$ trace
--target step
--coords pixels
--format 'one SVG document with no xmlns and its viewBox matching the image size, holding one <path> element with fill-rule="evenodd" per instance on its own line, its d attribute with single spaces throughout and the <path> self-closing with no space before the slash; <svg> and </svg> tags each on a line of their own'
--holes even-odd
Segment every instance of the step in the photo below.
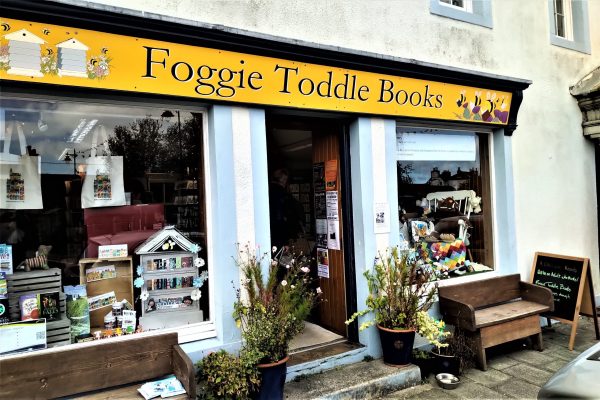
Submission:
<svg viewBox="0 0 600 400">
<path fill-rule="evenodd" d="M 380 397 L 392 392 L 419 384 L 421 379 L 419 367 L 411 364 L 403 367 L 393 367 L 384 364 L 382 359 L 370 361 L 363 361 L 336 368 L 316 374 L 305 376 L 299 376 L 285 385 L 284 399 L 290 400 L 326 399 L 330 400 L 353 399 L 366 399 Z"/>
</svg>

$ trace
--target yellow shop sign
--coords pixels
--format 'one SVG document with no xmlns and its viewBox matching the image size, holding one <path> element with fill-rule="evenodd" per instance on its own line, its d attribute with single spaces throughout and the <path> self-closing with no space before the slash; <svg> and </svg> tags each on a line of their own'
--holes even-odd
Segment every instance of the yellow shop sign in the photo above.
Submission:
<svg viewBox="0 0 600 400">
<path fill-rule="evenodd" d="M 267 105 L 395 116 L 401 116 L 498 124 L 507 125 L 511 99 L 511 93 L 334 67 L 139 38 L 45 24 L 1 18 L 0 43 L 0 79 L 159 94 Z"/>
</svg>

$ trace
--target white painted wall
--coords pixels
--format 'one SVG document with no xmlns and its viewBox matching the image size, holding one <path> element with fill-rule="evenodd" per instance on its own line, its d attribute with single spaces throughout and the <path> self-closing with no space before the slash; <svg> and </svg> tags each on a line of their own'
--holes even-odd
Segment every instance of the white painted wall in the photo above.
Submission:
<svg viewBox="0 0 600 400">
<path fill-rule="evenodd" d="M 129 0 L 125 6 L 137 10 L 323 44 L 331 45 L 532 80 L 532 86 L 526 90 L 518 121 L 519 126 L 512 140 L 514 176 L 518 270 L 528 278 L 534 251 L 544 251 L 590 257 L 596 293 L 600 293 L 600 285 L 594 157 L 594 145 L 583 138 L 581 128 L 581 116 L 575 100 L 569 95 L 568 88 L 600 64 L 600 26 L 593 17 L 600 15 L 600 0 L 589 0 L 591 55 L 550 45 L 549 38 L 548 4 L 546 0 L 505 0 L 492 2 L 493 29 L 486 28 L 430 14 L 428 0 L 287 0 L 225 1 L 209 0 Z M 122 0 L 100 0 L 93 3 L 122 7 Z M 80 0 L 61 0 L 66 3 L 86 5 Z"/>
</svg>

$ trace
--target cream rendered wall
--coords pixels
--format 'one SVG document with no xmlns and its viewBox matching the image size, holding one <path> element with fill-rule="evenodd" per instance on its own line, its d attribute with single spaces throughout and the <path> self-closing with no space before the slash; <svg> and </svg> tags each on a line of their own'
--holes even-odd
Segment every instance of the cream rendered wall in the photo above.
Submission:
<svg viewBox="0 0 600 400">
<path fill-rule="evenodd" d="M 546 0 L 512 0 L 494 1 L 492 7 L 493 29 L 486 28 L 430 14 L 428 0 L 286 0 L 222 1 L 166 0 L 100 0 L 93 3 L 75 0 L 61 0 L 66 3 L 100 8 L 125 7 L 141 11 L 311 42 L 430 62 L 451 67 L 457 67 L 532 80 L 533 84 L 525 92 L 516 130 L 512 139 L 515 195 L 518 270 L 528 278 L 534 251 L 543 251 L 590 257 L 596 293 L 600 293 L 597 208 L 595 182 L 594 145 L 582 137 L 581 116 L 576 101 L 569 95 L 568 88 L 600 64 L 600 25 L 591 17 L 600 15 L 600 0 L 589 0 L 591 56 L 551 45 L 549 39 L 548 4 Z"/>
</svg>

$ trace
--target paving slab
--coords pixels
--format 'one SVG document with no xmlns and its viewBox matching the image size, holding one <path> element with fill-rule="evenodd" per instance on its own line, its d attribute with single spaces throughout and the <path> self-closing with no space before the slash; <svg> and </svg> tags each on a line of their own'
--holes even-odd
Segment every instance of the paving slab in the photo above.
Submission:
<svg viewBox="0 0 600 400">
<path fill-rule="evenodd" d="M 568 362 L 562 359 L 557 359 L 553 361 L 542 366 L 541 367 L 547 371 L 554 373 L 568 363 Z"/>
<path fill-rule="evenodd" d="M 514 379 L 508 384 L 501 384 L 497 386 L 495 392 L 497 393 L 495 397 L 488 397 L 491 398 L 501 398 L 497 396 L 502 396 L 515 398 L 520 399 L 537 399 L 537 394 L 539 391 L 540 387 L 524 381 L 519 379 Z"/>
<path fill-rule="evenodd" d="M 550 362 L 554 360 L 553 356 L 548 352 L 541 352 L 534 350 L 525 350 L 513 353 L 508 356 L 516 360 L 520 363 L 527 363 L 535 365 L 542 365 Z"/>
<path fill-rule="evenodd" d="M 461 399 L 493 399 L 498 398 L 498 393 L 495 389 L 491 389 L 485 386 L 465 378 L 463 378 L 461 383 L 456 389 L 443 391 L 446 393 L 451 392 L 451 395 L 457 397 Z M 443 396 L 439 398 L 444 398 Z"/>
<path fill-rule="evenodd" d="M 520 379 L 540 387 L 552 376 L 551 372 L 535 367 L 525 364 L 517 364 L 509 369 L 505 370 L 506 373 Z"/>
<path fill-rule="evenodd" d="M 386 399 L 403 400 L 411 399 L 415 399 L 432 398 L 431 392 L 435 390 L 430 383 L 423 384 L 412 387 L 402 390 L 395 392 L 396 393 L 385 396 Z"/>
<path fill-rule="evenodd" d="M 497 356 L 492 358 L 488 358 L 488 368 L 491 368 L 499 370 L 503 370 L 507 368 L 512 367 L 520 362 L 512 358 L 507 355 Z"/>
<path fill-rule="evenodd" d="M 464 374 L 464 377 L 482 385 L 489 387 L 495 386 L 501 382 L 505 382 L 513 378 L 512 376 L 498 370 L 489 367 L 487 371 L 482 371 L 478 369 L 471 369 Z"/>
</svg>

